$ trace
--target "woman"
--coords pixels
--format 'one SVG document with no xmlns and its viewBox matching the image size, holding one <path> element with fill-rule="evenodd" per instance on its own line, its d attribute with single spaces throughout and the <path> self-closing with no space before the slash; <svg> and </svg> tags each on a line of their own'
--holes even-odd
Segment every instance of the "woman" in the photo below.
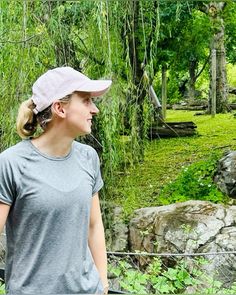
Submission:
<svg viewBox="0 0 236 295">
<path fill-rule="evenodd" d="M 107 271 L 107 263 L 104 232 L 99 203 L 98 191 L 103 187 L 98 156 L 93 147 L 74 141 L 77 136 L 91 133 L 92 118 L 99 111 L 95 105 L 92 98 L 105 94 L 112 82 L 108 80 L 91 80 L 77 71 L 69 67 L 61 67 L 50 70 L 41 76 L 34 84 L 32 98 L 22 103 L 17 117 L 17 132 L 24 140 L 0 153 L 0 233 L 6 222 L 7 245 L 6 268 L 6 290 L 8 294 L 34 294 L 41 293 L 48 294 L 107 293 L 108 288 Z M 38 123 L 44 130 L 38 137 L 31 137 L 36 131 Z"/>
</svg>

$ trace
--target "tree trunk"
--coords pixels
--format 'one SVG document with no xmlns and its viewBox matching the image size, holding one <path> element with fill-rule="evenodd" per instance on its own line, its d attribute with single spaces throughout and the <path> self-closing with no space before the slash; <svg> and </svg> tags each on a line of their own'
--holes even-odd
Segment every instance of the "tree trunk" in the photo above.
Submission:
<svg viewBox="0 0 236 295">
<path fill-rule="evenodd" d="M 190 78 L 189 83 L 188 95 L 189 99 L 194 100 L 195 98 L 195 88 L 196 76 L 197 60 L 195 59 L 191 60 L 190 59 L 189 66 L 189 74 Z"/>
<path fill-rule="evenodd" d="M 211 107 L 211 113 L 212 117 L 214 117 L 216 113 L 216 50 L 214 49 L 212 49 L 211 56 L 211 95 L 210 99 L 211 103 L 209 104 Z"/>
<path fill-rule="evenodd" d="M 216 52 L 216 113 L 221 113 L 227 111 L 227 87 L 226 64 L 226 58 L 224 40 L 225 36 L 224 23 L 222 16 L 221 18 L 222 11 L 225 7 L 225 3 L 219 2 L 211 2 L 209 5 L 209 11 L 208 13 L 211 19 L 214 33 L 210 47 L 211 53 L 215 48 Z M 209 104 L 211 107 L 211 97 L 214 91 L 212 88 L 214 85 L 214 81 L 212 81 L 212 71 L 211 69 L 210 80 Z"/>
<path fill-rule="evenodd" d="M 139 144 L 139 151 L 136 150 L 136 154 L 138 154 L 140 159 L 143 159 L 144 154 L 143 141 L 145 137 L 144 121 L 143 114 L 143 105 L 146 94 L 146 91 L 144 87 L 140 87 L 140 83 L 142 80 L 143 73 L 142 62 L 143 61 L 139 60 L 138 51 L 140 41 L 137 34 L 140 30 L 139 14 L 140 8 L 140 1 L 130 0 L 130 19 L 131 29 L 128 34 L 129 44 L 130 63 L 132 68 L 132 80 L 134 86 L 132 93 L 133 98 L 131 99 L 137 103 L 136 108 L 137 106 L 136 121 L 136 126 L 131 126 L 138 130 Z"/>
<path fill-rule="evenodd" d="M 188 136 L 192 136 L 197 134 L 197 130 L 196 132 L 197 127 L 194 122 L 167 122 L 169 123 L 165 123 L 160 126 L 155 126 L 157 125 L 152 126 L 150 130 L 149 131 L 149 137 L 150 139 L 161 138 L 180 137 Z"/>
</svg>

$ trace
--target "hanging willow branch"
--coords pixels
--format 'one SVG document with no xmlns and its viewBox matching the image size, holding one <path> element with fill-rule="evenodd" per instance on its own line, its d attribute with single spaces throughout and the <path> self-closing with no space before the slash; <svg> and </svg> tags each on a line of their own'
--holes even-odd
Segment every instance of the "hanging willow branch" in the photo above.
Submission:
<svg viewBox="0 0 236 295">
<path fill-rule="evenodd" d="M 34 38 L 38 37 L 39 36 L 43 34 L 41 33 L 39 34 L 33 35 L 23 40 L 19 40 L 15 41 L 11 40 L 4 40 L 0 41 L 0 43 L 13 43 L 11 44 L 25 43 L 33 39 Z"/>
<path fill-rule="evenodd" d="M 99 60 L 88 51 L 84 50 L 80 48 L 77 48 L 77 50 L 85 56 L 87 57 L 94 62 L 99 65 L 103 66 L 105 63 L 104 61 Z"/>
</svg>

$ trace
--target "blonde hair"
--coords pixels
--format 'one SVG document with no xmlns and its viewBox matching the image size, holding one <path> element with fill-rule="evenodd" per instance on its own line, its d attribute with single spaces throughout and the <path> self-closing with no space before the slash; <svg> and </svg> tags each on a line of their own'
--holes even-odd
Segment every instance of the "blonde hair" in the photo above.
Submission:
<svg viewBox="0 0 236 295">
<path fill-rule="evenodd" d="M 18 135 L 22 138 L 26 138 L 31 136 L 36 132 L 38 125 L 44 130 L 45 130 L 48 124 L 48 123 L 52 121 L 52 116 L 51 105 L 44 110 L 36 114 L 32 111 L 36 106 L 32 100 L 33 99 L 29 99 L 27 100 L 22 102 L 19 108 L 18 113 L 16 124 L 17 131 Z M 59 100 L 64 103 L 68 103 L 70 101 L 72 94 L 70 94 Z"/>
</svg>

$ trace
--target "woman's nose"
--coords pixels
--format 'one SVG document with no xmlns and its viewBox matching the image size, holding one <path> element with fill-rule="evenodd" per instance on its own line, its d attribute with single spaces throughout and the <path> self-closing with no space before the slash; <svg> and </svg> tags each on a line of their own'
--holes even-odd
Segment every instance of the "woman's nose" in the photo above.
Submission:
<svg viewBox="0 0 236 295">
<path fill-rule="evenodd" d="M 95 104 L 93 103 L 92 102 L 91 112 L 92 114 L 96 114 L 100 111 L 99 110 Z"/>
</svg>

